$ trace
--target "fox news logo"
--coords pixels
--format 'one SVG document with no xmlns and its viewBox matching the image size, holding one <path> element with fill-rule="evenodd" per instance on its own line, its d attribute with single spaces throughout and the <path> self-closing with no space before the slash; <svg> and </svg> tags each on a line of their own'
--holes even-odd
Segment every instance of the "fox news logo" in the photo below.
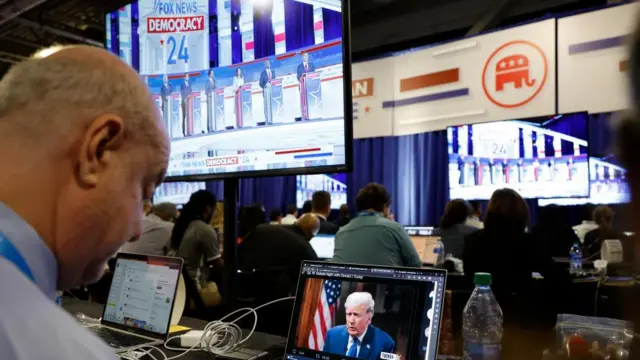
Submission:
<svg viewBox="0 0 640 360">
<path fill-rule="evenodd" d="M 165 1 L 155 0 L 153 8 L 155 13 L 159 15 L 181 15 L 196 14 L 198 9 L 198 1 Z"/>
</svg>

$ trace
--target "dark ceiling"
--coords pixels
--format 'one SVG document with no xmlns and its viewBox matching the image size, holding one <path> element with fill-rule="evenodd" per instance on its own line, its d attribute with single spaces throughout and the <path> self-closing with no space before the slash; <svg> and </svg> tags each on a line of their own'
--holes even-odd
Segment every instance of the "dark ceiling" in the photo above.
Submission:
<svg viewBox="0 0 640 360">
<path fill-rule="evenodd" d="M 352 0 L 352 49 L 356 60 L 385 53 L 442 41 L 512 24 L 553 13 L 572 11 L 619 1 L 608 0 Z M 0 0 L 0 76 L 13 64 L 28 56 L 39 48 L 54 44 L 86 43 L 102 46 L 104 35 L 104 13 L 115 9 L 129 1 L 71 0 Z"/>
</svg>

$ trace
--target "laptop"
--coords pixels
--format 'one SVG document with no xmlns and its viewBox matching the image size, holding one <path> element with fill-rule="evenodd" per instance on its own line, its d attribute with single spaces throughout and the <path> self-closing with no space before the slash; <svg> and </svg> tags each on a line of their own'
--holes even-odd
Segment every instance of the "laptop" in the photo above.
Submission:
<svg viewBox="0 0 640 360">
<path fill-rule="evenodd" d="M 318 234 L 310 240 L 310 244 L 316 253 L 319 259 L 325 260 L 329 260 L 333 258 L 335 245 L 335 235 Z"/>
<path fill-rule="evenodd" d="M 438 236 L 433 236 L 435 228 L 426 226 L 404 226 L 405 230 L 409 236 L 423 264 L 434 265 L 437 261 L 437 254 L 433 251 L 441 238 Z"/>
<path fill-rule="evenodd" d="M 327 359 L 350 359 L 361 358 L 390 360 L 413 359 L 436 360 L 447 270 L 388 267 L 305 261 L 302 265 L 284 358 L 292 360 Z M 359 347 L 351 350 L 352 338 L 361 338 Z"/>
<path fill-rule="evenodd" d="M 125 253 L 118 253 L 113 270 L 113 278 L 110 286 L 107 302 L 104 308 L 100 324 L 86 326 L 90 330 L 118 352 L 124 352 L 135 348 L 163 343 L 168 337 L 172 312 L 175 300 L 179 279 L 183 264 L 183 259 L 179 258 L 165 257 Z"/>
</svg>

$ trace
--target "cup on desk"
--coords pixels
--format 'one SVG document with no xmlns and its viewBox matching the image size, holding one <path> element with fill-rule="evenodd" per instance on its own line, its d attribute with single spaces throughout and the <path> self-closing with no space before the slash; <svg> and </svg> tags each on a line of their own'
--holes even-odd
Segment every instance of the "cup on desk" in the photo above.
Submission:
<svg viewBox="0 0 640 360">
<path fill-rule="evenodd" d="M 607 267 L 608 263 L 606 260 L 598 259 L 600 260 L 595 260 L 593 263 L 595 271 L 596 271 L 596 275 L 602 276 L 606 275 Z"/>
</svg>

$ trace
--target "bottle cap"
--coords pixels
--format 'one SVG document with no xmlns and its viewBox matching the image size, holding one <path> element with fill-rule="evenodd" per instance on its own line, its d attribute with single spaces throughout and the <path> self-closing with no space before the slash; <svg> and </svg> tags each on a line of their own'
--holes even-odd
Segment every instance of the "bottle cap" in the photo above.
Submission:
<svg viewBox="0 0 640 360">
<path fill-rule="evenodd" d="M 476 285 L 487 286 L 491 285 L 492 281 L 492 275 L 489 273 L 483 273 L 479 272 L 474 274 L 474 284 Z"/>
</svg>

